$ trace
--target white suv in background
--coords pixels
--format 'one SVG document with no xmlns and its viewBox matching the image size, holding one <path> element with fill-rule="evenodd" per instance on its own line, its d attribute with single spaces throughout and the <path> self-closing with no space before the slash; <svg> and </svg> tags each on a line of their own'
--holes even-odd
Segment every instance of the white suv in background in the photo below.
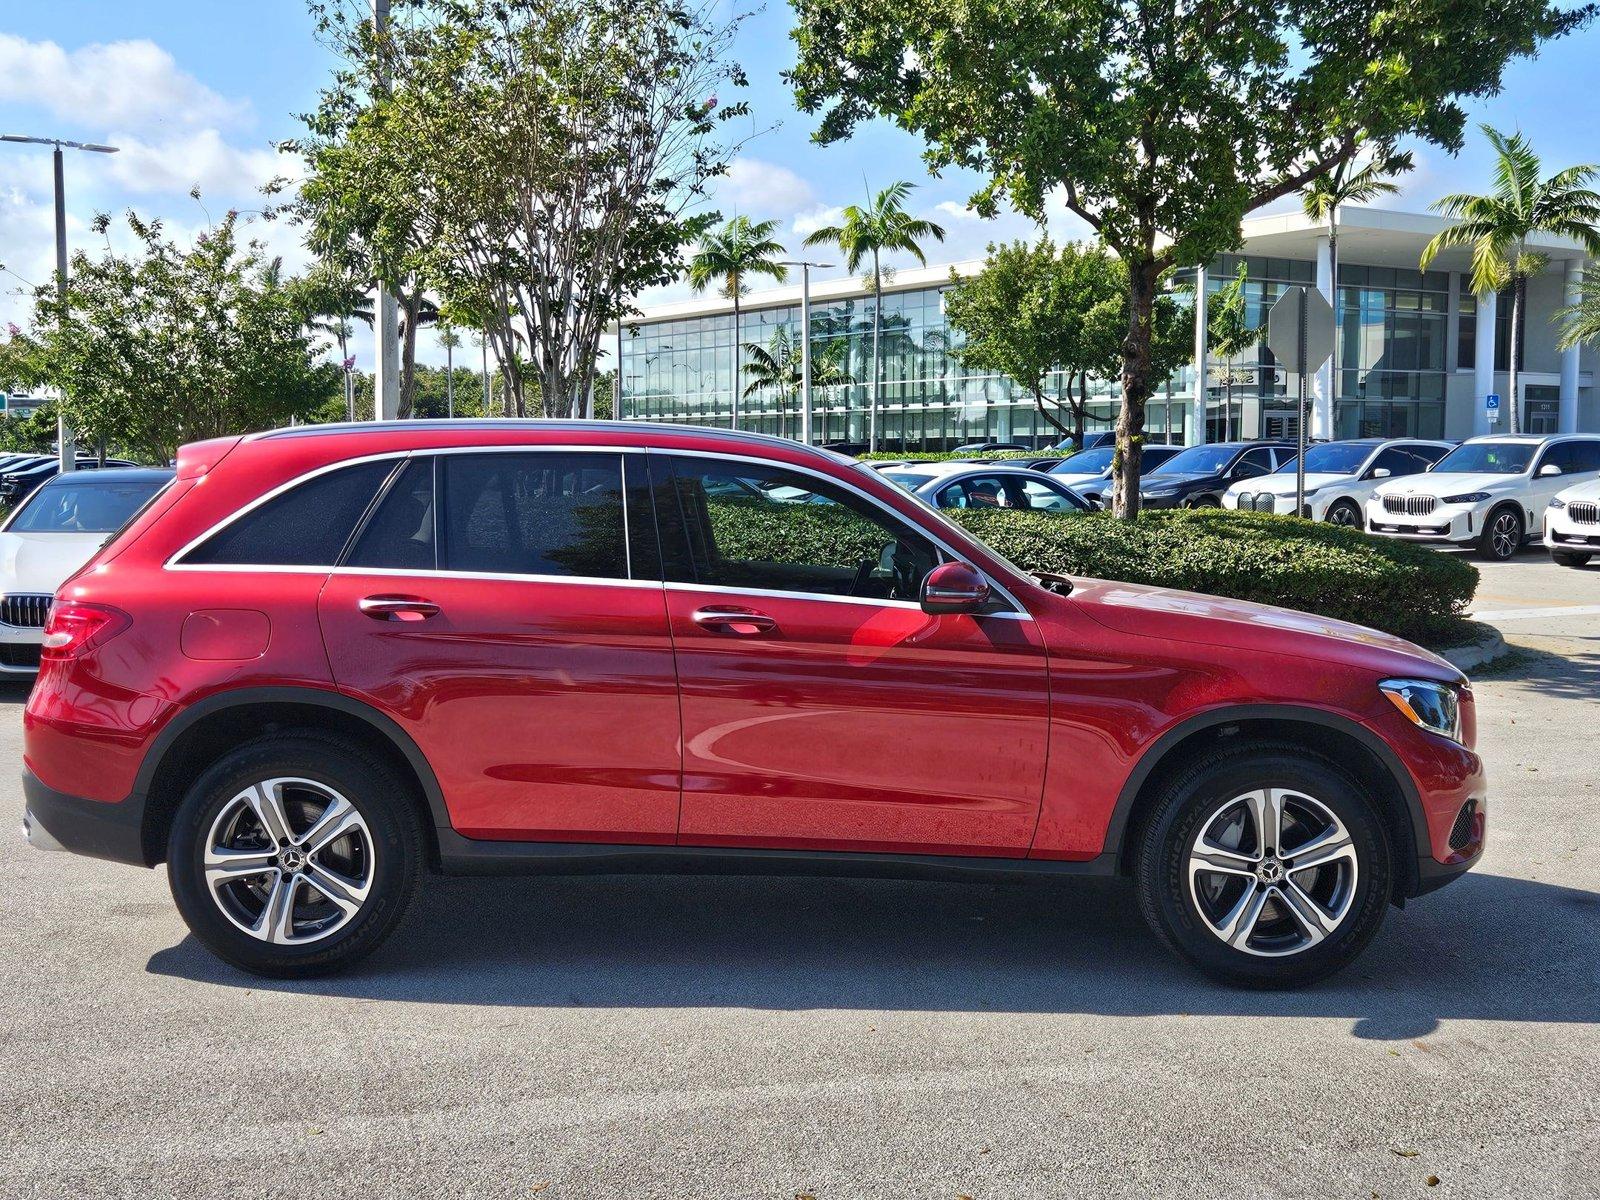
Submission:
<svg viewBox="0 0 1600 1200">
<path fill-rule="evenodd" d="M 1575 484 L 1600 480 L 1600 435 L 1541 435 L 1489 436 L 1470 439 L 1441 459 L 1430 473 L 1380 483 L 1366 506 L 1369 532 L 1419 541 L 1464 544 L 1475 543 L 1484 556 L 1502 561 L 1515 555 L 1527 539 L 1542 536 L 1547 506 L 1556 493 Z"/>
<path fill-rule="evenodd" d="M 1443 441 L 1369 438 L 1328 442 L 1308 447 L 1305 457 L 1306 503 L 1301 515 L 1332 524 L 1363 528 L 1365 505 L 1380 481 L 1426 472 L 1456 444 Z M 1297 465 L 1291 461 L 1270 474 L 1234 483 L 1222 496 L 1223 508 L 1290 514 L 1294 509 L 1297 480 Z"/>
<path fill-rule="evenodd" d="M 1592 556 L 1600 556 L 1600 479 L 1567 487 L 1551 499 L 1545 513 L 1545 544 L 1556 564 L 1577 568 L 1585 567 Z"/>
</svg>

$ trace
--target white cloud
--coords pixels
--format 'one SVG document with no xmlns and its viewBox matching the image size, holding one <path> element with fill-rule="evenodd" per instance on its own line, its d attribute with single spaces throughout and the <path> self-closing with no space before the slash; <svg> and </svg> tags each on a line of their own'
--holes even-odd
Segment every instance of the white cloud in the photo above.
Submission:
<svg viewBox="0 0 1600 1200">
<path fill-rule="evenodd" d="M 936 211 L 950 219 L 960 221 L 979 221 L 984 219 L 981 215 L 965 205 L 954 201 L 945 201 L 936 205 Z"/>
<path fill-rule="evenodd" d="M 843 219 L 844 211 L 843 206 L 818 206 L 797 216 L 792 225 L 792 232 L 804 238 L 824 227 L 836 225 Z"/>
<path fill-rule="evenodd" d="M 730 163 L 727 173 L 718 183 L 717 200 L 725 209 L 762 214 L 790 215 L 814 204 L 814 193 L 810 184 L 789 168 L 755 158 L 741 157 Z"/>
<path fill-rule="evenodd" d="M 210 128 L 149 143 L 131 135 L 117 135 L 116 142 L 122 151 L 110 159 L 110 171 L 114 181 L 133 194 L 183 194 L 197 185 L 204 194 L 237 199 L 257 192 L 264 183 L 278 175 L 299 175 L 300 161 L 269 149 L 241 149 L 226 142 L 219 131 Z"/>
<path fill-rule="evenodd" d="M 179 68 L 170 54 L 152 41 L 138 40 L 88 45 L 69 52 L 54 42 L 31 42 L 16 35 L 0 34 L 0 102 L 43 109 L 55 117 L 93 129 L 116 128 L 147 129 L 176 126 L 233 125 L 249 117 L 249 104 L 225 98 Z"/>
</svg>

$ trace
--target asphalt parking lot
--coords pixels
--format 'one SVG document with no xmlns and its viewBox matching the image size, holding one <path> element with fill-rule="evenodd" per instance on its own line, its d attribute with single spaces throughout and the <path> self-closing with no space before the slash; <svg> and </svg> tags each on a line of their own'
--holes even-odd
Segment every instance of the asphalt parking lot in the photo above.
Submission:
<svg viewBox="0 0 1600 1200">
<path fill-rule="evenodd" d="M 1148 1196 L 1596 1196 L 1600 1190 L 1600 786 L 1594 747 L 1600 690 L 1600 567 L 1563 571 L 1533 552 L 1485 571 L 1478 605 L 1521 653 L 1477 682 L 1481 740 L 1492 774 L 1491 846 L 1475 874 L 1390 916 L 1374 947 L 1344 975 L 1304 993 L 1254 994 L 1214 986 L 1156 948 L 1121 885 L 991 886 L 833 880 L 646 878 L 429 881 L 401 932 L 355 975 L 287 986 L 251 979 L 213 960 L 185 934 L 161 874 L 31 850 L 15 834 L 22 798 L 9 768 L 0 792 L 0 1196 L 389 1196 L 771 1198 Z M 18 760 L 23 688 L 0 694 L 0 757 Z"/>
</svg>

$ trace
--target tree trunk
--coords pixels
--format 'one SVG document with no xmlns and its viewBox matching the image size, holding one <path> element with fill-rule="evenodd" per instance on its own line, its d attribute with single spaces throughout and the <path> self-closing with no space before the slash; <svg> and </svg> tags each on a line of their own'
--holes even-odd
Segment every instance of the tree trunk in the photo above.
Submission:
<svg viewBox="0 0 1600 1200">
<path fill-rule="evenodd" d="M 1334 312 L 1333 341 L 1332 359 L 1329 374 L 1329 394 L 1327 398 L 1329 423 L 1327 431 L 1330 440 L 1337 437 L 1336 405 L 1341 377 L 1340 359 L 1339 355 L 1342 329 L 1339 300 L 1337 236 L 1336 209 L 1334 215 L 1330 217 L 1330 303 Z"/>
<path fill-rule="evenodd" d="M 1520 348 L 1525 305 L 1526 277 L 1518 273 L 1512 280 L 1512 305 L 1509 356 L 1508 402 L 1510 409 L 1509 431 L 1513 436 L 1520 433 L 1519 375 L 1520 371 Z"/>
<path fill-rule="evenodd" d="M 1039 379 L 1031 389 L 1037 410 L 1042 417 L 1063 436 L 1068 435 L 1068 429 L 1046 409 L 1043 381 Z M 1069 374 L 1066 391 L 1070 394 L 1071 382 L 1071 377 Z"/>
<path fill-rule="evenodd" d="M 741 312 L 738 284 L 735 282 L 733 290 L 733 326 L 734 340 L 732 364 L 733 365 L 731 425 L 734 430 L 739 430 L 742 355 Z"/>
<path fill-rule="evenodd" d="M 1087 390 L 1088 371 L 1078 373 L 1078 395 L 1077 402 L 1074 408 L 1074 434 L 1076 446 L 1079 452 L 1084 448 L 1086 437 L 1087 403 L 1088 399 Z"/>
<path fill-rule="evenodd" d="M 348 422 L 355 422 L 353 381 L 348 361 L 347 334 L 345 330 L 345 323 L 341 318 L 338 339 L 340 349 L 341 367 L 347 411 L 346 416 Z"/>
<path fill-rule="evenodd" d="M 881 376 L 881 304 L 882 290 L 878 252 L 873 253 L 873 289 L 874 297 L 872 382 L 869 405 L 869 451 L 875 453 L 878 449 L 878 424 L 879 392 Z"/>
<path fill-rule="evenodd" d="M 420 285 L 410 295 L 405 297 L 402 304 L 403 324 L 401 339 L 401 365 L 397 415 L 398 419 L 409 419 L 413 414 L 416 389 L 415 356 L 418 318 L 424 298 Z"/>
<path fill-rule="evenodd" d="M 1154 305 L 1159 275 L 1157 264 L 1147 258 L 1129 262 L 1129 319 L 1124 341 L 1121 381 L 1122 396 L 1116 431 L 1116 446 L 1113 463 L 1113 510 L 1117 518 L 1128 520 L 1137 517 L 1140 509 L 1139 484 L 1146 403 L 1150 394 L 1151 343 Z"/>
</svg>

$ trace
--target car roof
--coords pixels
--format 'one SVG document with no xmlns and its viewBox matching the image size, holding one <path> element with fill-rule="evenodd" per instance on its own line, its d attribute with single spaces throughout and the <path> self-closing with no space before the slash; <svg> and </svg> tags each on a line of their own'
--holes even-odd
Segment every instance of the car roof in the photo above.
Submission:
<svg viewBox="0 0 1600 1200">
<path fill-rule="evenodd" d="M 907 464 L 906 472 L 923 475 L 931 479 L 969 472 L 1016 474 L 1032 478 L 1040 477 L 1042 473 L 1014 462 L 979 463 L 955 461 L 919 464 Z M 894 469 L 888 468 L 886 473 Z"/>
<path fill-rule="evenodd" d="M 1524 434 L 1497 434 L 1479 435 L 1468 439 L 1464 444 L 1485 443 L 1483 442 L 1538 445 L 1575 440 L 1594 440 L 1600 435 L 1579 433 L 1547 435 L 1522 433 Z"/>
<path fill-rule="evenodd" d="M 63 486 L 75 482 L 93 485 L 112 485 L 131 482 L 164 482 L 172 478 L 175 472 L 170 468 L 124 467 L 106 467 L 82 472 L 76 471 L 63 475 L 59 474 L 45 483 L 44 487 Z"/>
</svg>

